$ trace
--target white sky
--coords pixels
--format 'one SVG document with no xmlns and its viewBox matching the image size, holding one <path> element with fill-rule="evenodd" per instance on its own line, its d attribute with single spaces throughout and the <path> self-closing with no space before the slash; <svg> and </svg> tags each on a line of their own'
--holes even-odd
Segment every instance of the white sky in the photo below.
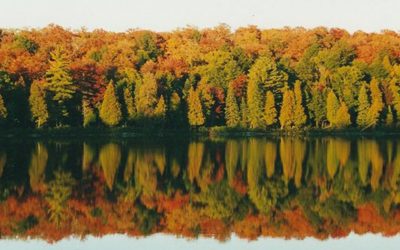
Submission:
<svg viewBox="0 0 400 250">
<path fill-rule="evenodd" d="M 51 23 L 58 24 L 68 28 L 77 29 L 84 27 L 89 29 L 100 28 L 113 31 L 124 31 L 130 28 L 141 28 L 159 31 L 169 31 L 189 25 L 200 28 L 213 27 L 221 23 L 227 23 L 233 30 L 241 26 L 256 25 L 262 28 L 280 28 L 286 26 L 294 27 L 301 26 L 309 28 L 321 26 L 345 28 L 351 32 L 358 30 L 370 31 L 380 31 L 384 29 L 400 30 L 400 0 L 394 0 L 259 0 L 0 0 L 0 28 L 34 28 L 43 27 Z"/>
</svg>

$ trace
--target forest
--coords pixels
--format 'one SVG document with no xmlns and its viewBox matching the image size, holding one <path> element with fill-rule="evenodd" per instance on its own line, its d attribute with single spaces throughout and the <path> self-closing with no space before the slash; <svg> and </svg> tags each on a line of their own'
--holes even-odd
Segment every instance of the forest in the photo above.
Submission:
<svg viewBox="0 0 400 250">
<path fill-rule="evenodd" d="M 187 27 L 168 32 L 154 32 L 146 30 L 130 30 L 118 33 L 101 30 L 88 31 L 84 28 L 72 31 L 56 25 L 50 25 L 42 29 L 0 30 L 0 128 L 120 127 L 177 128 L 223 127 L 265 131 L 270 130 L 294 130 L 311 128 L 326 129 L 367 129 L 396 128 L 400 123 L 400 34 L 386 29 L 379 33 L 366 33 L 362 31 L 350 33 L 343 29 L 318 27 L 313 29 L 295 28 L 271 29 L 260 29 L 254 26 L 243 27 L 233 31 L 226 25 L 205 29 Z"/>
</svg>

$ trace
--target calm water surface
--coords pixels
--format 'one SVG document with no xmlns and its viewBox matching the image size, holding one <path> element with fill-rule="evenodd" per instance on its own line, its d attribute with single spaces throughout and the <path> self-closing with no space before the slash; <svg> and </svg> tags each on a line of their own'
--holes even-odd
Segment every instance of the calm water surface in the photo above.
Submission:
<svg viewBox="0 0 400 250">
<path fill-rule="evenodd" d="M 0 249 L 36 248 L 55 249 L 73 244 L 73 249 L 97 249 L 108 244 L 129 247 L 149 248 L 159 247 L 168 242 L 177 245 L 177 250 L 198 247 L 209 248 L 236 248 L 260 249 L 270 246 L 282 248 L 313 249 L 337 249 L 365 244 L 363 249 L 370 249 L 374 244 L 385 245 L 387 250 L 399 245 L 400 217 L 400 137 L 310 137 L 300 138 L 279 137 L 271 138 L 199 139 L 160 138 L 122 139 L 86 139 L 0 140 L 0 227 Z M 85 242 L 79 238 L 89 238 Z"/>
</svg>

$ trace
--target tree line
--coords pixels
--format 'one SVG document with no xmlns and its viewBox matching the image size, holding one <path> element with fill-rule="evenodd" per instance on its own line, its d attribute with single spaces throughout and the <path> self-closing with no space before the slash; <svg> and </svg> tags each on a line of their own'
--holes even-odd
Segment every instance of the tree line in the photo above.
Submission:
<svg viewBox="0 0 400 250">
<path fill-rule="evenodd" d="M 0 127 L 95 127 L 102 126 L 163 127 L 170 128 L 226 126 L 230 128 L 255 129 L 347 128 L 354 127 L 363 129 L 382 127 L 396 127 L 400 120 L 400 35 L 394 32 L 366 33 L 360 31 L 350 34 L 344 30 L 320 28 L 311 29 L 295 28 L 261 30 L 253 26 L 240 28 L 233 32 L 228 27 L 223 25 L 210 29 L 200 30 L 190 27 L 171 32 L 159 33 L 143 30 L 131 30 L 121 33 L 107 32 L 99 29 L 89 32 L 85 30 L 71 31 L 54 25 L 38 30 L 0 30 Z"/>
</svg>

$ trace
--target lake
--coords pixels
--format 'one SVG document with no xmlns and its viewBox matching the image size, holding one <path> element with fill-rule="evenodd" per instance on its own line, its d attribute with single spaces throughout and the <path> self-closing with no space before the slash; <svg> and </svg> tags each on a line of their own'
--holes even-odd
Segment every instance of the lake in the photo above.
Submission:
<svg viewBox="0 0 400 250">
<path fill-rule="evenodd" d="M 240 138 L 185 138 L 177 137 L 141 138 L 13 139 L 1 139 L 0 144 L 0 235 L 7 249 L 20 247 L 29 242 L 30 249 L 55 249 L 71 242 L 76 249 L 95 249 L 98 244 L 119 244 L 141 248 L 152 248 L 166 244 L 163 249 L 169 249 L 167 244 L 177 244 L 177 249 L 200 247 L 209 249 L 236 248 L 260 249 L 268 246 L 304 249 L 336 249 L 353 244 L 364 249 L 375 249 L 385 243 L 385 249 L 394 249 L 400 242 L 397 235 L 400 230 L 400 137 L 262 137 Z"/>
</svg>

